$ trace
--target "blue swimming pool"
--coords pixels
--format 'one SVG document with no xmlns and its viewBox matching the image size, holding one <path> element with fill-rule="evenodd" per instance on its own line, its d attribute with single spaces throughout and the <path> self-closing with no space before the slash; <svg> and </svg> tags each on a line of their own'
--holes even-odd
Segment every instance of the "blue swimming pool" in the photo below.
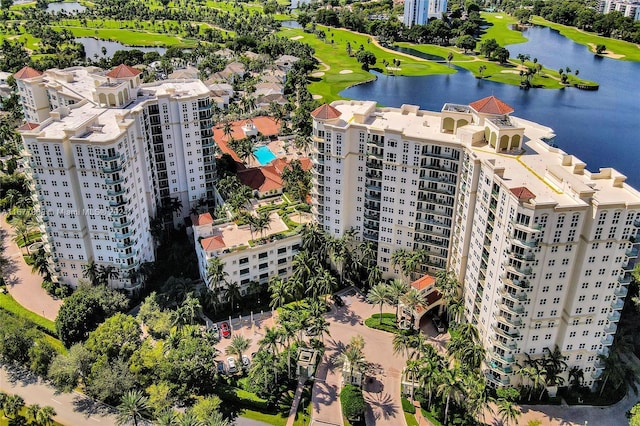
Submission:
<svg viewBox="0 0 640 426">
<path fill-rule="evenodd" d="M 263 166 L 269 164 L 273 160 L 277 158 L 270 149 L 266 146 L 261 146 L 253 151 L 254 156 L 256 157 L 259 163 Z"/>
</svg>

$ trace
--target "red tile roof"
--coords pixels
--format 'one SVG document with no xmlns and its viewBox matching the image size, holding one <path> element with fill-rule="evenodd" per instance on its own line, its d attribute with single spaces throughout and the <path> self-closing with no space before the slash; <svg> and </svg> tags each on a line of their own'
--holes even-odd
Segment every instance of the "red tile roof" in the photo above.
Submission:
<svg viewBox="0 0 640 426">
<path fill-rule="evenodd" d="M 212 236 L 214 237 L 205 238 L 200 241 L 204 251 L 209 251 L 218 250 L 226 247 L 226 244 L 221 236 Z"/>
<path fill-rule="evenodd" d="M 331 120 L 340 117 L 341 113 L 335 108 L 328 104 L 324 104 L 310 113 L 315 118 L 321 120 Z"/>
<path fill-rule="evenodd" d="M 105 75 L 113 78 L 127 78 L 134 77 L 141 73 L 141 71 L 125 64 L 121 64 L 114 68 Z"/>
<path fill-rule="evenodd" d="M 33 130 L 39 126 L 39 124 L 35 123 L 31 123 L 27 122 L 19 127 L 18 130 L 21 131 Z"/>
<path fill-rule="evenodd" d="M 492 95 L 492 96 L 487 97 L 469 104 L 469 106 L 478 112 L 488 114 L 498 115 L 502 115 L 509 114 L 515 110 L 510 106 L 499 99 Z"/>
<path fill-rule="evenodd" d="M 420 291 L 429 287 L 435 284 L 436 280 L 433 276 L 427 274 L 419 279 L 411 283 L 411 286 L 415 288 Z"/>
<path fill-rule="evenodd" d="M 525 187 L 517 187 L 515 188 L 511 188 L 510 191 L 520 200 L 528 200 L 532 199 L 536 197 L 532 192 Z"/>
<path fill-rule="evenodd" d="M 238 171 L 237 177 L 244 185 L 249 186 L 252 190 L 257 190 L 264 193 L 269 191 L 278 190 L 283 188 L 283 182 L 280 174 L 276 168 L 272 165 L 265 166 Z"/>
<path fill-rule="evenodd" d="M 17 79 L 28 79 L 40 76 L 43 74 L 42 72 L 30 67 L 26 66 L 24 67 L 14 74 L 14 78 Z"/>
<path fill-rule="evenodd" d="M 210 213 L 203 213 L 205 214 L 196 215 L 192 215 L 192 222 L 194 226 L 199 226 L 213 223 L 213 219 Z"/>
</svg>

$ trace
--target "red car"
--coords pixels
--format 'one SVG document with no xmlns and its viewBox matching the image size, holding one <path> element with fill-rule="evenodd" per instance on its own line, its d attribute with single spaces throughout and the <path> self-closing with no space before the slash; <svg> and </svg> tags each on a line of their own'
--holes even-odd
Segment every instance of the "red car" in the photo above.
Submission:
<svg viewBox="0 0 640 426">
<path fill-rule="evenodd" d="M 228 322 L 222 322 L 220 326 L 220 330 L 222 335 L 224 338 L 229 338 L 231 335 L 231 331 Z"/>
</svg>

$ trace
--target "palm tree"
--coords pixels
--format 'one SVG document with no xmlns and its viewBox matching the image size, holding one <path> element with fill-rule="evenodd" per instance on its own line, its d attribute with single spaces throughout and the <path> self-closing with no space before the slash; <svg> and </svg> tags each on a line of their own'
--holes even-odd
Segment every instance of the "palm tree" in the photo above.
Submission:
<svg viewBox="0 0 640 426">
<path fill-rule="evenodd" d="M 445 368 L 444 363 L 444 359 L 437 353 L 433 347 L 429 345 L 430 350 L 427 350 L 423 355 L 421 365 L 419 372 L 420 381 L 420 385 L 427 391 L 429 396 L 428 401 L 428 408 L 431 407 L 432 396 L 435 390 L 436 392 L 440 378 L 440 374 Z"/>
<path fill-rule="evenodd" d="M 98 286 L 99 266 L 92 260 L 87 264 L 83 265 L 83 269 L 82 274 L 83 277 L 88 279 L 90 283 L 94 286 Z"/>
<path fill-rule="evenodd" d="M 269 305 L 272 309 L 276 309 L 282 306 L 290 299 L 291 295 L 289 291 L 289 285 L 285 282 L 278 276 L 272 276 L 269 281 L 268 289 L 271 294 L 271 300 Z"/>
<path fill-rule="evenodd" d="M 409 351 L 412 347 L 412 341 L 409 335 L 404 333 L 399 333 L 394 336 L 392 343 L 394 354 L 401 355 L 408 358 L 409 356 Z"/>
<path fill-rule="evenodd" d="M 183 302 L 179 309 L 184 312 L 183 315 L 186 320 L 187 320 L 187 324 L 196 324 L 201 317 L 202 313 L 202 307 L 198 298 L 194 297 L 193 293 L 189 293 L 186 298 Z"/>
<path fill-rule="evenodd" d="M 380 311 L 379 320 L 379 324 L 383 323 L 382 322 L 382 315 L 383 305 L 388 302 L 388 294 L 387 285 L 383 283 L 379 283 L 368 291 L 367 296 L 367 301 L 370 303 L 379 305 Z"/>
<path fill-rule="evenodd" d="M 116 418 L 116 424 L 121 425 L 125 425 L 133 423 L 136 426 L 138 425 L 138 420 L 142 420 L 145 416 L 149 414 L 149 398 L 147 397 L 141 392 L 137 390 L 133 390 L 124 394 L 120 400 L 120 405 L 118 405 L 118 415 Z"/>
<path fill-rule="evenodd" d="M 637 388 L 636 379 L 638 375 L 638 372 L 636 368 L 630 364 L 623 361 L 618 352 L 612 352 L 607 356 L 599 355 L 598 357 L 604 365 L 603 372 L 599 378 L 602 382 L 600 390 L 600 394 L 601 396 L 609 383 L 615 392 L 622 386 L 625 385 L 637 392 Z"/>
<path fill-rule="evenodd" d="M 576 389 L 583 385 L 584 377 L 584 372 L 581 368 L 577 366 L 573 366 L 569 371 L 568 375 L 569 379 L 569 384 L 571 388 Z"/>
<path fill-rule="evenodd" d="M 255 228 L 260 234 L 262 239 L 264 237 L 264 231 L 270 228 L 271 219 L 269 211 L 261 211 L 255 219 Z"/>
<path fill-rule="evenodd" d="M 259 342 L 259 346 L 260 350 L 265 350 L 272 354 L 277 355 L 278 351 L 278 344 L 282 338 L 281 329 L 274 327 L 269 327 L 265 327 L 264 336 Z"/>
<path fill-rule="evenodd" d="M 544 350 L 546 356 L 543 358 L 542 362 L 545 367 L 547 374 L 545 378 L 548 385 L 553 386 L 561 385 L 564 383 L 564 379 L 560 375 L 567 367 L 566 361 L 567 357 L 562 354 L 558 346 L 556 344 L 552 352 L 547 346 Z"/>
<path fill-rule="evenodd" d="M 33 231 L 35 225 L 21 222 L 17 222 L 14 226 L 15 235 L 14 240 L 17 244 L 23 243 L 27 251 L 27 255 L 30 255 L 30 251 L 29 249 L 30 243 L 29 236 Z"/>
<path fill-rule="evenodd" d="M 233 281 L 228 283 L 224 291 L 224 296 L 226 300 L 230 303 L 231 310 L 233 313 L 233 307 L 234 301 L 241 298 L 240 286 L 237 282 Z"/>
<path fill-rule="evenodd" d="M 425 307 L 427 303 L 426 299 L 423 293 L 419 290 L 411 286 L 406 293 L 402 295 L 400 299 L 402 304 L 411 312 L 412 318 L 415 318 L 415 313 L 421 308 Z M 411 321 L 410 326 L 413 331 L 414 328 L 414 321 Z"/>
<path fill-rule="evenodd" d="M 352 377 L 354 372 L 364 372 L 368 364 L 364 356 L 363 350 L 362 337 L 360 336 L 354 336 L 349 343 L 338 356 L 336 359 L 336 364 L 343 367 L 343 370 L 346 367 L 349 376 Z"/>
<path fill-rule="evenodd" d="M 502 420 L 505 425 L 514 424 L 514 426 L 517 422 L 517 419 L 521 412 L 517 407 L 514 402 L 504 398 L 500 398 L 497 402 L 498 408 L 498 412 Z"/>
<path fill-rule="evenodd" d="M 175 426 L 179 425 L 178 415 L 176 413 L 173 409 L 167 408 L 158 413 L 156 417 L 155 424 L 157 426 Z"/>
<path fill-rule="evenodd" d="M 233 355 L 237 356 L 239 365 L 242 365 L 242 357 L 244 353 L 249 347 L 252 341 L 248 339 L 241 335 L 234 335 L 230 344 L 225 351 L 227 355 Z"/>
<path fill-rule="evenodd" d="M 53 417 L 57 414 L 53 407 L 49 406 L 45 406 L 40 408 L 36 414 L 35 423 L 40 426 L 52 426 L 54 423 Z"/>
<path fill-rule="evenodd" d="M 408 258 L 409 258 L 410 254 L 407 250 L 403 249 L 399 249 L 395 251 L 394 251 L 391 256 L 391 264 L 394 269 L 397 267 L 402 271 L 403 270 L 403 266 Z M 408 279 L 407 275 L 405 278 Z"/>
<path fill-rule="evenodd" d="M 27 418 L 34 422 L 36 421 L 36 419 L 38 411 L 40 411 L 41 407 L 37 404 L 31 404 L 33 405 L 28 405 L 26 408 L 26 414 Z"/>
<path fill-rule="evenodd" d="M 444 415 L 445 425 L 448 424 L 448 415 L 450 403 L 452 399 L 459 402 L 465 395 L 461 380 L 462 376 L 461 372 L 456 368 L 452 369 L 447 369 L 443 370 L 440 376 L 440 383 L 437 388 L 438 394 L 445 399 L 445 411 Z"/>
<path fill-rule="evenodd" d="M 396 318 L 399 319 L 399 307 L 401 299 L 404 295 L 410 288 L 408 284 L 403 281 L 399 279 L 393 279 L 388 285 L 387 289 L 388 289 L 390 304 L 396 307 Z"/>
<path fill-rule="evenodd" d="M 411 378 L 411 399 L 415 398 L 414 397 L 414 392 L 416 381 L 417 376 L 421 362 L 418 360 L 408 360 L 406 364 L 406 371 L 410 374 Z"/>
<path fill-rule="evenodd" d="M 302 241 L 301 245 L 304 250 L 310 252 L 312 256 L 318 259 L 326 259 L 327 251 L 327 236 L 320 226 L 316 222 L 311 224 L 305 224 L 302 233 Z"/>
<path fill-rule="evenodd" d="M 221 282 L 225 281 L 228 274 L 224 269 L 225 265 L 224 261 L 217 257 L 213 257 L 207 261 L 207 282 L 209 289 L 213 291 L 217 290 Z"/>
<path fill-rule="evenodd" d="M 35 252 L 31 254 L 32 264 L 32 272 L 43 276 L 45 281 L 51 281 L 51 274 L 49 269 L 49 265 L 48 254 L 45 249 L 41 245 Z"/>
<path fill-rule="evenodd" d="M 99 268 L 97 280 L 98 280 L 98 284 L 108 285 L 109 281 L 113 279 L 118 279 L 120 274 L 118 270 L 114 266 L 110 265 L 105 266 L 101 265 Z"/>
<path fill-rule="evenodd" d="M 336 280 L 329 270 L 323 268 L 322 273 L 317 276 L 313 280 L 313 286 L 308 287 L 313 291 L 313 299 L 317 300 L 320 295 L 330 294 L 336 286 Z"/>
<path fill-rule="evenodd" d="M 20 411 L 25 405 L 23 398 L 18 395 L 10 395 L 5 398 L 2 408 L 5 416 L 12 419 L 16 418 Z"/>
</svg>

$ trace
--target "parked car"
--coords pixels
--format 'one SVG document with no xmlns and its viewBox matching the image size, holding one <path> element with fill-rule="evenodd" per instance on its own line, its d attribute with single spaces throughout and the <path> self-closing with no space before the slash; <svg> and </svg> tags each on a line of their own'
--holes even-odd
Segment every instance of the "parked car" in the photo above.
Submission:
<svg viewBox="0 0 640 426">
<path fill-rule="evenodd" d="M 433 324 L 438 333 L 443 333 L 445 332 L 445 328 L 444 324 L 440 318 L 436 316 L 435 315 L 432 319 Z"/>
<path fill-rule="evenodd" d="M 344 302 L 340 296 L 336 294 L 332 295 L 332 297 L 334 302 L 337 307 L 341 307 L 344 306 Z"/>
<path fill-rule="evenodd" d="M 244 354 L 242 356 L 242 363 L 244 368 L 248 370 L 248 369 L 250 365 L 250 360 L 248 356 Z"/>
<path fill-rule="evenodd" d="M 229 338 L 231 335 L 231 331 L 228 322 L 222 322 L 220 326 L 221 333 L 224 338 Z"/>
<path fill-rule="evenodd" d="M 211 329 L 210 329 L 214 336 L 216 336 L 219 340 L 220 338 L 220 330 L 217 324 L 215 322 L 211 327 Z"/>
<path fill-rule="evenodd" d="M 231 374 L 233 374 L 237 372 L 236 362 L 235 358 L 231 357 L 228 357 L 227 360 L 227 364 L 228 366 L 227 371 Z"/>
<path fill-rule="evenodd" d="M 225 365 L 223 361 L 217 361 L 217 370 L 219 374 L 224 374 L 225 372 Z"/>
</svg>

